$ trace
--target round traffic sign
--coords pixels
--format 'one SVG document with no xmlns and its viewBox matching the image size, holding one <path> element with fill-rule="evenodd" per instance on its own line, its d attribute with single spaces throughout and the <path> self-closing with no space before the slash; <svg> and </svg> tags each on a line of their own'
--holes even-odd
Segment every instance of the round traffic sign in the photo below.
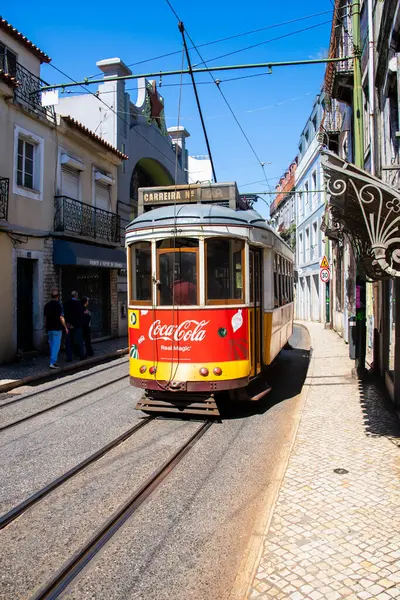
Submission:
<svg viewBox="0 0 400 600">
<path fill-rule="evenodd" d="M 323 283 L 327 283 L 330 279 L 330 270 L 326 268 L 324 268 L 320 270 L 320 278 Z"/>
</svg>

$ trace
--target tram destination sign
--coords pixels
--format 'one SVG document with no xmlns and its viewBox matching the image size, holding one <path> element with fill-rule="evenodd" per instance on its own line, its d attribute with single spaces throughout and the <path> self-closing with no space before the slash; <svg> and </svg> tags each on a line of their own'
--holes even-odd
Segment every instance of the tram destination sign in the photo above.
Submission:
<svg viewBox="0 0 400 600">
<path fill-rule="evenodd" d="M 182 203 L 197 202 L 201 200 L 201 191 L 199 187 L 193 187 L 183 188 L 179 187 L 179 189 L 169 188 L 152 192 L 143 192 L 143 198 L 144 204 L 168 204 L 176 202 Z"/>
<path fill-rule="evenodd" d="M 205 183 L 207 184 L 183 185 L 175 185 L 160 187 L 139 188 L 139 199 L 138 214 L 150 209 L 150 207 L 171 205 L 175 203 L 179 204 L 202 203 L 214 203 L 224 205 L 229 207 L 235 209 L 239 198 L 237 187 L 235 183 L 227 183 L 215 184 Z"/>
</svg>

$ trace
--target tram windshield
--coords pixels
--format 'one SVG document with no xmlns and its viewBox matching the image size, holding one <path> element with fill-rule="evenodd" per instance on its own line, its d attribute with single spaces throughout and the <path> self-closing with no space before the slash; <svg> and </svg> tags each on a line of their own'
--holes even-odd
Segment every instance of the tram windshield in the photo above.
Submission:
<svg viewBox="0 0 400 600">
<path fill-rule="evenodd" d="M 236 239 L 217 238 L 207 240 L 206 244 L 207 286 L 207 303 L 242 302 L 244 298 L 243 280 L 244 246 L 244 242 Z"/>
<path fill-rule="evenodd" d="M 198 305 L 198 240 L 187 238 L 177 238 L 175 239 L 165 240 L 157 243 L 158 266 L 159 276 L 158 302 L 161 306 L 176 305 Z"/>
</svg>

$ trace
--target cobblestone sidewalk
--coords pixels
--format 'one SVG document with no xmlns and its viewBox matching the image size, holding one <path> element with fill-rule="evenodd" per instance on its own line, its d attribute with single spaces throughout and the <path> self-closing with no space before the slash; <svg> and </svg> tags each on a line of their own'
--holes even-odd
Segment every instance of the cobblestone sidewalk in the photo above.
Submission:
<svg viewBox="0 0 400 600">
<path fill-rule="evenodd" d="M 29 377 L 40 376 L 46 376 L 52 373 L 58 373 L 58 371 L 51 371 L 49 368 L 49 357 L 40 355 L 33 358 L 25 358 L 18 362 L 7 365 L 0 365 L 0 386 L 7 383 Z M 127 348 L 127 338 L 123 337 L 93 343 L 93 347 L 95 355 L 94 359 L 88 359 L 97 362 L 96 358 L 100 360 L 107 355 Z M 64 351 L 60 351 L 59 358 L 60 367 L 63 368 L 67 365 Z M 72 361 L 72 365 L 81 361 Z"/>
<path fill-rule="evenodd" d="M 316 323 L 307 323 L 313 352 L 308 380 L 309 389 L 296 439 L 264 543 L 263 552 L 248 595 L 249 599 L 332 600 L 346 599 L 351 600 L 389 600 L 400 597 L 400 430 L 394 412 L 386 407 L 376 386 L 370 381 L 359 383 L 351 379 L 350 374 L 354 363 L 348 359 L 348 348 L 337 334 Z"/>
</svg>

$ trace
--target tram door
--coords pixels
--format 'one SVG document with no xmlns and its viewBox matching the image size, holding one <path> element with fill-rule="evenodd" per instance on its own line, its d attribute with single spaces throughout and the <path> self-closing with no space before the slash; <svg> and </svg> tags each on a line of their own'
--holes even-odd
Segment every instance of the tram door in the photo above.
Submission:
<svg viewBox="0 0 400 600">
<path fill-rule="evenodd" d="M 251 248 L 250 251 L 249 279 L 250 287 L 250 305 L 249 309 L 250 331 L 249 342 L 250 340 L 251 375 L 253 376 L 260 372 L 262 367 L 263 331 L 262 285 L 262 256 L 260 250 Z"/>
</svg>

